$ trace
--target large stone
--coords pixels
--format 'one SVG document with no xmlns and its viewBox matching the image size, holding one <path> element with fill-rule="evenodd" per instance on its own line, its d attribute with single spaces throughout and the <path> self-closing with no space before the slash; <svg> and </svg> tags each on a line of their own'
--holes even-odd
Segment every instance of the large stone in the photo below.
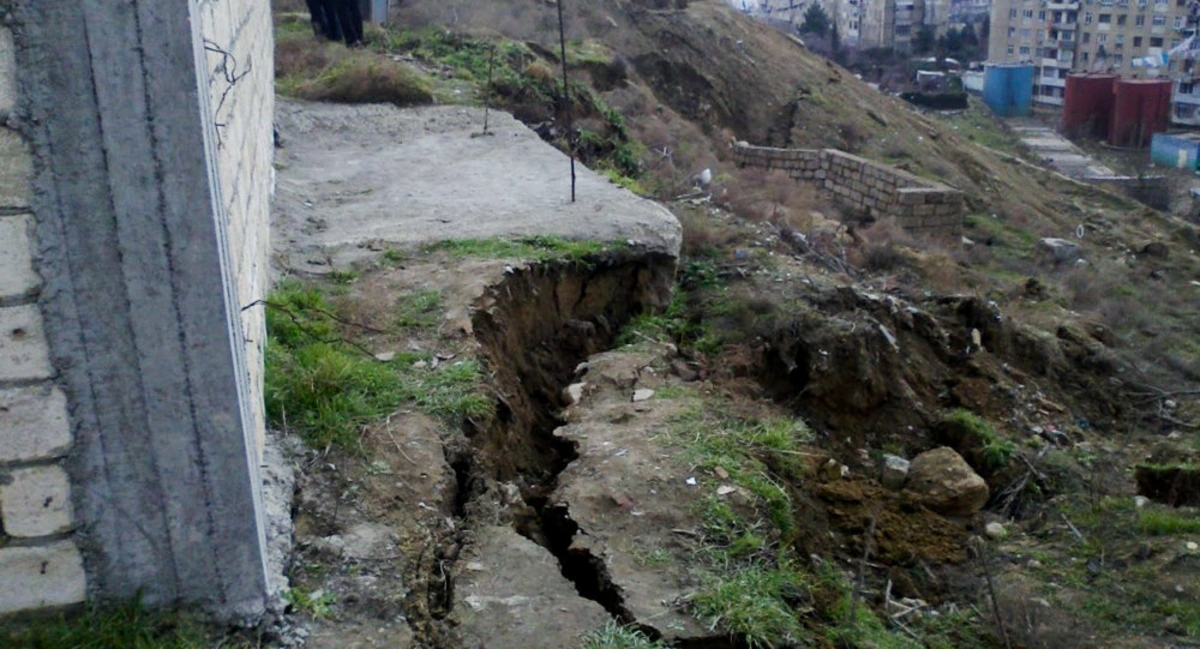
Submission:
<svg viewBox="0 0 1200 649">
<path fill-rule="evenodd" d="M 939 447 L 918 455 L 910 464 L 906 488 L 920 495 L 925 505 L 935 512 L 945 515 L 960 516 L 970 515 L 981 510 L 991 496 L 988 485 L 966 462 L 957 452 L 948 447 Z"/>
<path fill-rule="evenodd" d="M 15 48 L 12 30 L 0 24 L 0 118 L 12 111 L 16 104 L 16 71 Z M 0 119 L 0 124 L 5 120 Z"/>
<path fill-rule="evenodd" d="M 1044 238 L 1040 240 L 1040 245 L 1044 250 L 1048 251 L 1055 261 L 1061 263 L 1068 263 L 1073 262 L 1081 258 L 1083 254 L 1083 250 L 1080 245 L 1067 239 L 1055 238 Z"/>
<path fill-rule="evenodd" d="M 42 316 L 36 304 L 0 308 L 0 380 L 48 379 L 54 376 L 49 357 L 49 351 L 43 330 Z"/>
<path fill-rule="evenodd" d="M 910 461 L 896 455 L 886 454 L 883 457 L 883 467 L 881 477 L 881 482 L 884 487 L 893 490 L 899 490 L 903 488 L 907 479 L 910 468 Z"/>
<path fill-rule="evenodd" d="M 31 237 L 33 232 L 32 219 L 27 215 L 0 217 L 0 298 L 18 297 L 31 293 L 40 283 L 40 279 L 32 268 L 32 244 Z"/>
<path fill-rule="evenodd" d="M 41 385 L 0 390 L 0 462 L 16 462 L 56 458 L 65 455 L 70 448 L 71 438 L 65 395 L 57 388 L 47 383 Z"/>
</svg>

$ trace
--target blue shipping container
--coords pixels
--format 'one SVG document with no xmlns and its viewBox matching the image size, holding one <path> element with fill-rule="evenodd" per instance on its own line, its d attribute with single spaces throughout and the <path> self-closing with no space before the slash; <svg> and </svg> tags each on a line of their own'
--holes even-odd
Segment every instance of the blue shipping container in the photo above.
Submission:
<svg viewBox="0 0 1200 649">
<path fill-rule="evenodd" d="M 1157 133 L 1152 135 L 1151 146 L 1151 158 L 1154 164 L 1164 167 L 1170 167 L 1193 170 L 1197 170 L 1197 161 L 1200 156 L 1200 134 L 1192 133 Z"/>
<path fill-rule="evenodd" d="M 983 93 L 983 100 L 998 117 L 1017 117 L 1029 115 L 1031 107 L 1034 72 L 1034 66 L 1027 64 L 989 64 L 986 69 Z"/>
</svg>

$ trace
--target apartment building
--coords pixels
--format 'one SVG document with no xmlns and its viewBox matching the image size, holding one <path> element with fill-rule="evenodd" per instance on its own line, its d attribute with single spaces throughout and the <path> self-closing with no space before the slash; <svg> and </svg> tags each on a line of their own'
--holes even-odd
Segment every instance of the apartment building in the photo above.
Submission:
<svg viewBox="0 0 1200 649">
<path fill-rule="evenodd" d="M 1053 0 L 993 0 L 988 55 L 992 62 L 1023 62 L 1035 65 L 1034 102 L 1061 107 L 1067 74 L 1071 72 L 1110 72 L 1133 78 L 1150 78 L 1169 74 L 1177 79 L 1183 103 L 1188 102 L 1195 85 L 1190 82 L 1193 65 L 1189 60 L 1172 57 L 1167 66 L 1151 67 L 1135 65 L 1148 58 L 1161 56 L 1180 44 L 1193 31 L 1188 22 L 1188 0 L 1085 0 L 1070 2 L 1057 2 Z M 1200 106 L 1198 93 L 1192 106 Z"/>
<path fill-rule="evenodd" d="M 913 38 L 923 25 L 932 25 L 939 34 L 944 32 L 951 13 L 951 0 L 727 0 L 731 5 L 747 14 L 761 19 L 790 23 L 799 28 L 803 23 L 805 14 L 812 2 L 819 2 L 838 27 L 841 44 L 845 47 L 864 49 L 882 48 L 905 52 L 910 51 Z"/>
</svg>

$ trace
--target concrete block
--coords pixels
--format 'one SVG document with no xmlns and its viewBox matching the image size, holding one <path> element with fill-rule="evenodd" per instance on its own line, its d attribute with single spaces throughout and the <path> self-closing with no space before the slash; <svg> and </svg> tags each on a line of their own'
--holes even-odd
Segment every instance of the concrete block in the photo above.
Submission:
<svg viewBox="0 0 1200 649">
<path fill-rule="evenodd" d="M 16 94 L 17 90 L 16 75 L 15 45 L 11 29 L 4 25 L 0 25 L 0 114 L 11 112 L 16 104 Z"/>
<path fill-rule="evenodd" d="M 16 547 L 0 548 L 0 582 L 5 586 L 0 591 L 0 613 L 9 613 L 39 608 L 70 605 L 83 602 L 86 594 L 86 580 L 80 555 L 74 544 L 64 541 L 41 547 Z"/>
<path fill-rule="evenodd" d="M 5 475 L 0 473 L 0 515 L 5 533 L 13 537 L 24 538 L 33 538 L 69 532 L 73 526 L 69 480 L 63 469 L 55 464 L 15 470 Z"/>
<path fill-rule="evenodd" d="M 29 206 L 31 188 L 32 160 L 29 148 L 22 137 L 8 128 L 0 127 L 0 207 L 15 208 L 25 208 Z"/>
<path fill-rule="evenodd" d="M 45 338 L 41 313 L 37 305 L 31 304 L 0 309 L 0 380 L 45 379 L 53 377 L 53 369 L 50 362 L 48 346 Z"/>
<path fill-rule="evenodd" d="M 56 458 L 65 455 L 70 447 L 71 439 L 65 394 L 49 383 L 38 386 L 0 390 L 0 462 L 14 462 Z"/>
<path fill-rule="evenodd" d="M 32 248 L 33 224 L 32 217 L 27 215 L 5 217 L 0 215 L 0 298 L 16 297 L 28 294 L 40 284 L 40 279 L 32 268 Z"/>
</svg>

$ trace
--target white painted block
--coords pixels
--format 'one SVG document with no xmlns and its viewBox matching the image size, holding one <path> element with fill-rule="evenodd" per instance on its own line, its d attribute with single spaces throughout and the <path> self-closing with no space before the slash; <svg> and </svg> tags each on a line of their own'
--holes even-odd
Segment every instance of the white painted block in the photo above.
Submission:
<svg viewBox="0 0 1200 649">
<path fill-rule="evenodd" d="M 0 216 L 0 298 L 21 296 L 27 294 L 40 284 L 40 279 L 33 269 L 33 258 L 32 254 L 34 229 L 32 217 L 27 214 L 17 216 Z"/>
<path fill-rule="evenodd" d="M 52 378 L 53 371 L 49 358 L 49 349 L 45 338 L 41 313 L 36 304 L 0 308 L 0 380 L 39 379 Z"/>
<path fill-rule="evenodd" d="M 73 526 L 73 518 L 70 497 L 70 482 L 64 470 L 56 464 L 15 470 L 0 476 L 0 519 L 7 535 L 19 538 L 33 538 L 69 532 Z"/>
<path fill-rule="evenodd" d="M 48 383 L 37 386 L 0 390 L 0 462 L 28 461 L 61 457 L 68 452 L 72 440 L 69 424 L 65 394 L 52 385 Z"/>
<path fill-rule="evenodd" d="M 5 585 L 0 590 L 0 613 L 8 613 L 32 609 L 73 604 L 84 601 L 86 594 L 86 580 L 80 555 L 73 543 L 64 541 L 41 547 L 16 547 L 0 548 L 0 584 Z"/>
</svg>

